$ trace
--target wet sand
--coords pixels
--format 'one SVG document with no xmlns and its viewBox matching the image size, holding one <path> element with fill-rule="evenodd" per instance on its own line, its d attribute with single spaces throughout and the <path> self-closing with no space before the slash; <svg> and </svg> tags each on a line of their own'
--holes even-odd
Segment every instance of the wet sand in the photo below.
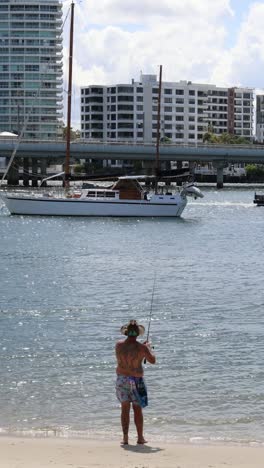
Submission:
<svg viewBox="0 0 264 468">
<path fill-rule="evenodd" d="M 137 468 L 231 468 L 263 468 L 264 452 L 264 447 L 260 447 L 212 445 L 208 446 L 167 444 L 154 442 L 143 446 L 133 444 L 121 447 L 119 440 L 107 441 L 48 438 L 44 439 L 36 438 L 13 438 L 2 436 L 0 440 L 0 468 L 48 468 L 52 467 L 61 468 Z"/>
</svg>

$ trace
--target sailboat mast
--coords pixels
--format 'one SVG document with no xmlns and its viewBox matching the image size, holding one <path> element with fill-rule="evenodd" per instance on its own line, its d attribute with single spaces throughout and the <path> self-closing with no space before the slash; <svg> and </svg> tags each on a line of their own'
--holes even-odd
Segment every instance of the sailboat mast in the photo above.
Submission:
<svg viewBox="0 0 264 468">
<path fill-rule="evenodd" d="M 72 1 L 71 6 L 71 10 L 70 33 L 69 56 L 68 82 L 68 90 L 67 97 L 68 95 L 67 104 L 67 116 L 66 139 L 66 147 L 65 168 L 65 188 L 69 188 L 70 172 L 70 151 L 71 129 L 71 112 L 72 90 L 72 70 L 73 48 L 73 43 L 74 21 L 74 4 Z"/>
<path fill-rule="evenodd" d="M 155 173 L 155 193 L 157 193 L 158 189 L 158 178 L 160 171 L 160 124 L 161 104 L 161 99 L 162 79 L 162 65 L 160 65 L 159 80 L 158 101 L 158 105 L 157 126 L 156 147 Z"/>
</svg>

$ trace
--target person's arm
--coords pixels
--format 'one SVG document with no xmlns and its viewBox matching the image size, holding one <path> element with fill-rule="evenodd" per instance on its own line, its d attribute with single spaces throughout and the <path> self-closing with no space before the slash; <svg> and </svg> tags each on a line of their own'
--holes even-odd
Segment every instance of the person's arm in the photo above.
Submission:
<svg viewBox="0 0 264 468">
<path fill-rule="evenodd" d="M 152 348 L 149 342 L 145 342 L 143 345 L 144 347 L 144 351 L 145 355 L 144 356 L 149 363 L 154 364 L 156 363 L 156 357 L 153 352 L 152 349 Z"/>
</svg>

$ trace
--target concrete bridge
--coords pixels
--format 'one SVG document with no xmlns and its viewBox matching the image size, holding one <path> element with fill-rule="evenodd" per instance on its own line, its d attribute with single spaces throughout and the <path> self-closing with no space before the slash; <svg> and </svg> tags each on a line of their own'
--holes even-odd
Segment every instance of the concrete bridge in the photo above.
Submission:
<svg viewBox="0 0 264 468">
<path fill-rule="evenodd" d="M 212 162 L 217 170 L 217 184 L 220 188 L 223 184 L 223 168 L 229 164 L 242 163 L 257 163 L 264 164 L 264 146 L 250 145 L 227 145 L 205 144 L 171 144 L 160 144 L 160 161 L 189 161 L 190 164 L 197 162 L 201 163 Z M 130 142 L 107 143 L 99 142 L 90 142 L 79 140 L 71 142 L 71 155 L 72 159 L 115 160 L 139 160 L 145 162 L 146 165 L 153 166 L 156 152 L 155 144 L 134 144 Z M 16 157 L 23 158 L 28 167 L 28 159 L 32 159 L 32 166 L 39 161 L 42 168 L 45 168 L 45 161 L 55 162 L 64 158 L 66 143 L 62 141 L 51 141 L 47 142 L 43 141 L 22 141 L 17 150 Z M 16 145 L 16 140 L 0 140 L 0 157 L 10 157 Z M 45 169 L 41 174 L 45 175 Z"/>
</svg>

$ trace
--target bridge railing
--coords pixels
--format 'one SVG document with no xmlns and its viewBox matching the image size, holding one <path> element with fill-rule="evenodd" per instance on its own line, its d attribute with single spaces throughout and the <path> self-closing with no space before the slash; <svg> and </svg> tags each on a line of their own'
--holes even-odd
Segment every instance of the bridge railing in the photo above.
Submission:
<svg viewBox="0 0 264 468">
<path fill-rule="evenodd" d="M 245 144 L 226 144 L 208 143 L 210 142 L 202 143 L 197 142 L 193 143 L 169 142 L 171 143 L 160 143 L 160 148 L 164 147 L 193 148 L 210 148 L 229 149 L 233 148 L 240 149 L 261 150 L 264 151 L 264 145 L 258 145 L 253 143 Z M 126 140 L 112 141 L 92 140 L 82 139 L 75 139 L 70 144 L 74 146 L 78 144 L 91 145 L 98 145 L 107 147 L 110 146 L 125 146 L 154 147 L 156 142 L 142 142 L 128 141 Z M 25 139 L 21 141 L 21 145 L 24 144 L 36 145 L 41 144 L 50 144 L 48 145 L 65 144 L 66 146 L 66 141 L 61 139 L 49 140 L 29 140 Z M 11 147 L 10 143 L 16 144 L 16 138 L 0 138 L 0 144 L 3 143 Z"/>
</svg>

